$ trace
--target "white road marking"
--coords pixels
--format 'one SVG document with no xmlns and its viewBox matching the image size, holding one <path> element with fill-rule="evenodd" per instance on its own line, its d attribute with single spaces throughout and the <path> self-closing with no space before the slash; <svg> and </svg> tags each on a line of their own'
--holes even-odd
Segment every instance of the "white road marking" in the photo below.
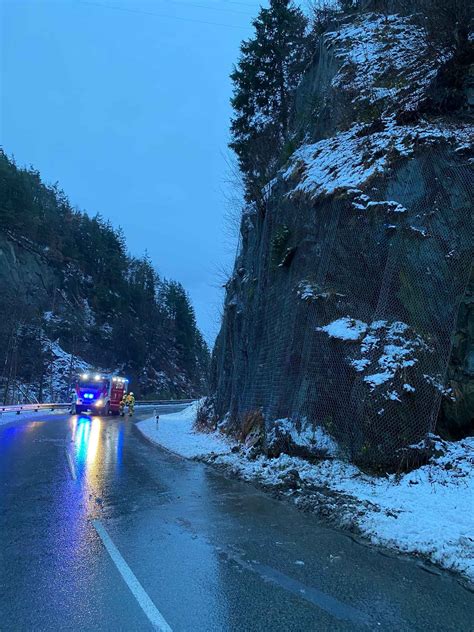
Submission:
<svg viewBox="0 0 474 632">
<path fill-rule="evenodd" d="M 132 571 L 114 544 L 100 520 L 93 520 L 92 523 L 111 558 L 120 574 L 145 614 L 154 628 L 162 632 L 172 632 L 172 630 L 160 612 L 156 607 Z"/>
<path fill-rule="evenodd" d="M 76 480 L 77 478 L 75 467 L 74 463 L 70 454 L 66 448 L 65 450 L 66 458 L 67 460 L 71 475 L 73 480 Z"/>
</svg>

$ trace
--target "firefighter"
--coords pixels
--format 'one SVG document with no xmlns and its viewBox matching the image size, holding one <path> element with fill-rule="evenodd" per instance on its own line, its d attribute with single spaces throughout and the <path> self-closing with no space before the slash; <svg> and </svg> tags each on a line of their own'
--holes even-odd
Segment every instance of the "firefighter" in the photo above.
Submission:
<svg viewBox="0 0 474 632">
<path fill-rule="evenodd" d="M 132 416 L 134 411 L 135 400 L 134 393 L 132 392 L 130 392 L 127 399 L 128 411 L 129 416 Z"/>
<path fill-rule="evenodd" d="M 128 397 L 126 393 L 124 393 L 119 406 L 120 415 L 123 416 L 125 415 L 125 408 L 127 404 L 128 400 Z"/>
</svg>

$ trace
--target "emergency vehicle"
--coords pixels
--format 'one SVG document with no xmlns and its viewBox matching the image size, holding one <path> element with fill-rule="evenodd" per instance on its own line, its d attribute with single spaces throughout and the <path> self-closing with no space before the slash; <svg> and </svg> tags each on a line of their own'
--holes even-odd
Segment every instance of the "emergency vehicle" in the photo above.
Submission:
<svg viewBox="0 0 474 632">
<path fill-rule="evenodd" d="M 115 375 L 90 374 L 86 373 L 78 377 L 75 388 L 75 411 L 77 415 L 87 410 L 102 415 L 118 415 L 120 410 L 120 403 L 128 388 L 128 379 Z"/>
</svg>

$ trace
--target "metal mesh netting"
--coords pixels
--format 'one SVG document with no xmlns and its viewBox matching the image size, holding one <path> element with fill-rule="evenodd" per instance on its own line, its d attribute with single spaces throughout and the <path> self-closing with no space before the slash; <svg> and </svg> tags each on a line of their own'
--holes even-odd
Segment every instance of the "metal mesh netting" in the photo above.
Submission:
<svg viewBox="0 0 474 632">
<path fill-rule="evenodd" d="M 226 313 L 217 351 L 217 399 L 220 412 L 227 409 L 237 421 L 256 409 L 262 409 L 268 434 L 276 419 L 290 418 L 298 429 L 305 425 L 324 428 L 353 459 L 382 465 L 396 460 L 402 447 L 416 443 L 435 428 L 442 395 L 446 395 L 444 384 L 458 309 L 469 278 L 473 257 L 472 170 L 445 150 L 431 150 L 399 167 L 391 179 L 372 184 L 371 197 L 384 200 L 395 200 L 403 206 L 404 212 L 393 212 L 381 203 L 368 212 L 355 210 L 351 195 L 311 202 L 307 198 L 289 199 L 282 190 L 274 192 L 265 218 L 246 234 L 226 303 Z M 288 236 L 283 253 L 274 251 L 282 226 Z"/>
</svg>

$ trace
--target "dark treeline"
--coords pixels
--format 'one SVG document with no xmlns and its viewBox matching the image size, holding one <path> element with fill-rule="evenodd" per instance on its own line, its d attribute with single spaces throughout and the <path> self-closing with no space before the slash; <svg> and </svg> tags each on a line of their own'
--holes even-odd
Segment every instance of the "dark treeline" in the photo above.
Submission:
<svg viewBox="0 0 474 632">
<path fill-rule="evenodd" d="M 169 396 L 188 392 L 198 393 L 204 391 L 208 360 L 208 349 L 196 325 L 194 312 L 187 293 L 179 283 L 160 278 L 147 255 L 136 259 L 128 254 L 124 234 L 99 215 L 92 217 L 73 208 L 65 194 L 56 185 L 50 186 L 43 183 L 38 170 L 20 168 L 2 152 L 0 156 L 0 230 L 19 245 L 35 253 L 54 274 L 55 281 L 40 301 L 21 298 L 21 289 L 3 288 L 0 308 L 4 315 L 0 329 L 4 354 L 2 365 L 16 364 L 15 373 L 19 380 L 38 382 L 48 367 L 48 350 L 40 341 L 42 333 L 49 339 L 58 341 L 62 348 L 97 366 L 115 368 L 128 372 L 134 381 L 135 391 L 147 396 L 156 395 Z"/>
</svg>

